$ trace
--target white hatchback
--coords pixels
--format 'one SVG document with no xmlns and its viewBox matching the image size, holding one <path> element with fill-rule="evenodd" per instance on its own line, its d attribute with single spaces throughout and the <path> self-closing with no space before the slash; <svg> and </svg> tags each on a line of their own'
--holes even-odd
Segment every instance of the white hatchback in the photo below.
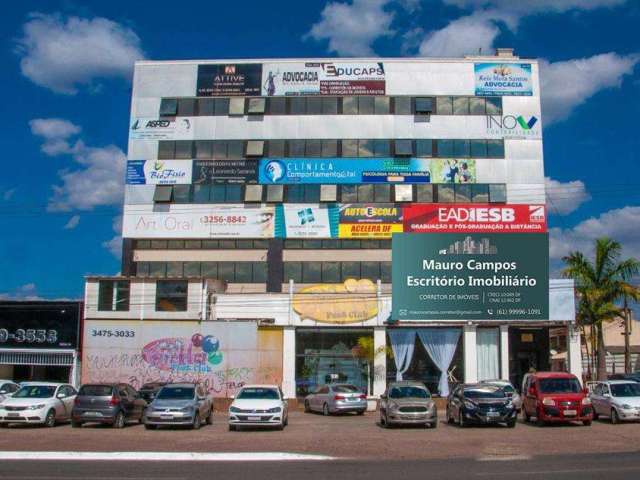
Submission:
<svg viewBox="0 0 640 480">
<path fill-rule="evenodd" d="M 239 426 L 250 426 L 254 427 L 263 426 L 271 426 L 276 427 L 281 431 L 288 423 L 288 405 L 280 388 L 275 385 L 248 385 L 241 388 L 235 397 L 229 409 L 229 430 L 235 430 Z"/>
<path fill-rule="evenodd" d="M 70 420 L 74 401 L 77 393 L 74 387 L 68 384 L 41 382 L 23 382 L 19 390 L 0 404 L 0 425 L 25 423 L 34 424 L 42 424 L 48 427 L 54 427 L 58 422 Z"/>
</svg>

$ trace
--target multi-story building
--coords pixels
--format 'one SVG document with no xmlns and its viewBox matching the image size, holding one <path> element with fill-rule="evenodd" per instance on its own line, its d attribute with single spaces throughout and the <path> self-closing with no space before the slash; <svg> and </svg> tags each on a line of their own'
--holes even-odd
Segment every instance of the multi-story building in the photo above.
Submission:
<svg viewBox="0 0 640 480">
<path fill-rule="evenodd" d="M 137 383 L 165 378 L 198 378 L 221 397 L 248 381 L 281 381 L 287 397 L 301 396 L 318 384 L 337 379 L 354 383 L 377 396 L 388 379 L 403 376 L 423 380 L 436 392 L 443 374 L 451 381 L 471 381 L 490 376 L 519 378 L 528 368 L 548 366 L 548 327 L 573 322 L 573 290 L 571 282 L 551 282 L 549 318 L 538 322 L 410 322 L 391 318 L 391 235 L 411 229 L 407 207 L 535 205 L 539 232 L 546 232 L 544 177 L 538 65 L 535 60 L 520 59 L 507 49 L 492 56 L 445 59 L 311 59 L 136 62 L 134 74 L 123 225 L 122 277 L 91 277 L 87 279 L 84 378 L 97 380 L 117 377 Z M 412 352 L 398 359 L 399 335 L 409 326 L 422 332 L 453 331 L 449 363 L 443 364 L 423 342 L 409 335 L 403 344 Z M 462 239 L 456 247 L 492 252 L 487 239 Z M 390 344 L 397 355 L 384 354 Z M 420 222 L 434 221 L 429 213 Z"/>
</svg>

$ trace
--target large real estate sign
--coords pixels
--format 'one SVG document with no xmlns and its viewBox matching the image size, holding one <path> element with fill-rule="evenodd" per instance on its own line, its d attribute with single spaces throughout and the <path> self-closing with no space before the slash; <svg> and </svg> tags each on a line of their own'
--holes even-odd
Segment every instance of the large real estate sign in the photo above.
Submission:
<svg viewBox="0 0 640 480">
<path fill-rule="evenodd" d="M 532 96 L 531 64 L 525 63 L 474 63 L 475 83 L 475 96 L 498 96 L 502 95 L 515 96 Z"/>
<path fill-rule="evenodd" d="M 482 233 L 423 235 L 402 233 L 394 235 L 392 241 L 392 319 L 401 321 L 440 320 L 542 320 L 548 318 L 548 235 L 539 233 L 502 234 Z"/>
</svg>

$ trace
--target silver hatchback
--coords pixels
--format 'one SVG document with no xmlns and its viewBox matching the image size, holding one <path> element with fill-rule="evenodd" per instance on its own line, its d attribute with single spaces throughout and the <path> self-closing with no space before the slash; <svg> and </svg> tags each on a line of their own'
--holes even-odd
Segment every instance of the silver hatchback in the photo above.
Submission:
<svg viewBox="0 0 640 480">
<path fill-rule="evenodd" d="M 363 415 L 367 408 L 367 396 L 354 385 L 346 384 L 327 384 L 319 387 L 312 393 L 307 396 L 304 403 L 305 412 L 310 412 L 314 411 L 321 412 L 326 416 L 336 413 L 340 413 L 355 412 L 359 415 Z"/>
<path fill-rule="evenodd" d="M 380 425 L 386 428 L 395 425 L 422 425 L 436 428 L 438 423 L 437 416 L 437 409 L 429 391 L 423 383 L 413 381 L 391 382 L 386 391 L 380 398 Z"/>
</svg>

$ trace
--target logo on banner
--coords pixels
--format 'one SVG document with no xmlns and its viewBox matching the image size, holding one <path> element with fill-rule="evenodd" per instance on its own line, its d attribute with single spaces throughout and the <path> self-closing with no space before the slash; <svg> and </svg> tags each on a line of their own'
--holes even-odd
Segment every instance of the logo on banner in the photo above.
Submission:
<svg viewBox="0 0 640 480">
<path fill-rule="evenodd" d="M 285 177 L 286 169 L 285 165 L 281 162 L 277 160 L 272 160 L 267 163 L 264 167 L 264 173 L 268 180 L 274 183 L 277 182 Z"/>
<path fill-rule="evenodd" d="M 310 208 L 306 208 L 297 212 L 300 222 L 300 224 L 303 225 L 315 222 L 315 218 L 313 214 L 313 210 Z"/>
<path fill-rule="evenodd" d="M 486 123 L 487 133 L 491 135 L 498 135 L 506 138 L 529 137 L 538 137 L 540 134 L 539 129 L 533 129 L 539 120 L 536 116 L 526 117 L 519 115 L 509 115 L 500 116 L 490 115 L 486 117 Z"/>
<path fill-rule="evenodd" d="M 528 207 L 530 212 L 530 218 L 529 216 L 531 222 L 539 223 L 543 223 L 546 221 L 545 208 L 544 206 L 536 205 L 532 205 Z"/>
</svg>

